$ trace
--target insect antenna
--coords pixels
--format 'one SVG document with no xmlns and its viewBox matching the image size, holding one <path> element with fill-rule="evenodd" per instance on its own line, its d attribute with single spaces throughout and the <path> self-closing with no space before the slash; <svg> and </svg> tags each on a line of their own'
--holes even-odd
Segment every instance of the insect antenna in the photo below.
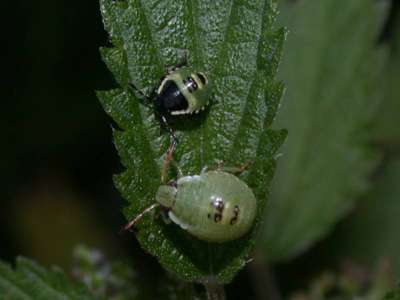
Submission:
<svg viewBox="0 0 400 300">
<path fill-rule="evenodd" d="M 150 212 L 156 208 L 160 206 L 160 204 L 158 203 L 154 203 L 143 211 L 127 224 L 124 226 L 123 230 L 125 231 L 129 230 L 136 225 L 136 223 L 142 219 L 144 215 Z"/>
</svg>

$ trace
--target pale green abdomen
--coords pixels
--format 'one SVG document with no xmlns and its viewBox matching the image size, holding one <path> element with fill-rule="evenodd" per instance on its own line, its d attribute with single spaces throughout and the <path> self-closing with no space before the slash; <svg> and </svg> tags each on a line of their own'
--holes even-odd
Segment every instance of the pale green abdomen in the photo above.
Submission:
<svg viewBox="0 0 400 300">
<path fill-rule="evenodd" d="M 225 172 L 219 171 L 211 171 L 195 176 L 187 176 L 178 180 L 178 189 L 175 204 L 171 211 L 173 221 L 177 223 L 190 233 L 202 240 L 213 242 L 224 242 L 236 239 L 242 236 L 249 231 L 254 221 L 256 210 L 256 200 L 252 191 L 245 183 L 235 176 Z"/>
</svg>

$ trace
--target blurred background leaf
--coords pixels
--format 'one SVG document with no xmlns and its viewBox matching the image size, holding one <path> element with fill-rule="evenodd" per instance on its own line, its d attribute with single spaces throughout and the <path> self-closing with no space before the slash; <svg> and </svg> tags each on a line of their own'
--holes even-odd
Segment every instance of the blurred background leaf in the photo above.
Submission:
<svg viewBox="0 0 400 300">
<path fill-rule="evenodd" d="M 132 267 L 132 262 L 127 260 L 114 260 L 110 262 L 99 250 L 90 249 L 85 246 L 79 246 L 75 248 L 73 276 L 74 281 L 66 276 L 64 272 L 55 267 L 47 270 L 31 260 L 21 257 L 17 257 L 15 269 L 0 261 L 0 299 L 23 300 L 67 299 L 71 300 L 86 299 L 123 300 L 169 299 L 174 300 L 199 300 L 192 284 L 180 281 L 163 273 L 152 276 L 152 281 L 147 280 L 146 276 L 140 276 Z"/>
<path fill-rule="evenodd" d="M 40 300 L 52 299 L 59 300 L 65 299 L 78 300 L 86 300 L 95 299 L 84 286 L 83 284 L 75 284 L 70 281 L 60 269 L 54 269 L 49 271 L 41 267 L 34 262 L 22 257 L 18 257 L 15 270 L 0 261 L 0 295 L 2 299 L 23 300 L 27 300 L 31 299 Z"/>
<path fill-rule="evenodd" d="M 147 274 L 153 278 L 150 281 L 144 272 L 139 274 L 133 267 L 136 263 L 130 259 L 110 260 L 99 250 L 81 245 L 75 248 L 74 255 L 75 260 L 73 274 L 76 279 L 79 279 L 86 284 L 97 299 L 120 300 L 150 300 L 154 299 L 187 300 L 201 299 L 201 297 L 196 295 L 196 291 L 191 283 L 183 282 L 168 274 L 163 273 L 159 274 Z"/>
<path fill-rule="evenodd" d="M 400 300 L 400 287 L 399 285 L 396 289 L 390 292 L 385 296 L 384 300 Z"/>
<path fill-rule="evenodd" d="M 380 300 L 385 296 L 387 292 L 393 285 L 393 281 L 388 263 L 386 262 L 381 264 L 370 273 L 361 267 L 352 263 L 344 264 L 338 272 L 330 271 L 325 271 L 320 274 L 309 283 L 309 287 L 304 291 L 296 291 L 290 296 L 289 300 L 346 300 L 350 299 L 367 300 Z"/>
<path fill-rule="evenodd" d="M 334 234 L 323 246 L 321 252 L 331 264 L 344 259 L 351 260 L 370 268 L 375 268 L 384 259 L 389 260 L 393 269 L 394 274 L 398 277 L 400 276 L 400 236 L 397 229 L 400 228 L 400 222 L 399 218 L 400 214 L 400 160 L 398 158 L 382 168 L 374 186 L 370 193 L 361 199 L 355 211 L 335 230 Z"/>
<path fill-rule="evenodd" d="M 374 128 L 380 133 L 375 136 L 376 146 L 384 152 L 384 161 L 376 171 L 373 182 L 373 186 L 370 192 L 361 198 L 354 212 L 341 223 L 330 238 L 321 246 L 321 255 L 332 265 L 343 259 L 350 259 L 371 268 L 375 267 L 379 262 L 385 259 L 390 261 L 396 278 L 400 277 L 400 236 L 397 231 L 400 226 L 400 155 L 400 134 L 399 125 L 394 118 L 399 109 L 400 91 L 399 87 L 400 73 L 400 15 L 398 10 L 394 16 L 390 34 L 392 38 L 389 42 L 390 50 L 390 58 L 387 62 L 385 78 L 383 86 L 384 98 L 380 106 L 380 112 L 374 122 Z"/>
<path fill-rule="evenodd" d="M 379 160 L 369 143 L 372 137 L 368 127 L 376 115 L 377 106 L 382 97 L 381 79 L 383 74 L 382 67 L 386 56 L 385 49 L 376 45 L 388 8 L 388 1 L 369 1 L 306 0 L 281 2 L 281 23 L 287 25 L 290 32 L 281 70 L 281 76 L 287 84 L 287 92 L 275 126 L 288 128 L 290 134 L 287 142 L 282 150 L 283 154 L 274 180 L 271 200 L 265 220 L 265 228 L 262 240 L 267 259 L 271 261 L 279 261 L 288 259 L 306 250 L 330 231 L 338 220 L 352 208 L 357 196 L 365 192 L 368 186 L 368 177 Z"/>
<path fill-rule="evenodd" d="M 381 146 L 394 150 L 399 150 L 400 146 L 400 134 L 398 118 L 398 114 L 400 110 L 400 86 L 399 82 L 400 74 L 400 20 L 398 10 L 393 10 L 390 26 L 388 29 L 391 37 L 390 44 L 390 56 L 386 64 L 385 79 L 383 85 L 380 87 L 384 93 L 385 99 L 380 106 L 374 125 L 375 134 L 374 138 Z M 397 8 L 400 7 L 399 3 L 392 5 Z"/>
</svg>

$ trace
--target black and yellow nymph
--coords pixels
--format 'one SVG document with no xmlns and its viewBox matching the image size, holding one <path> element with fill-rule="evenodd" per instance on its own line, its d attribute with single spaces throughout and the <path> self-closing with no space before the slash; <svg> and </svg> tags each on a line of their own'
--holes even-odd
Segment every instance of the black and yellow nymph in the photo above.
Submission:
<svg viewBox="0 0 400 300">
<path fill-rule="evenodd" d="M 157 90 L 156 105 L 162 114 L 179 115 L 197 113 L 208 105 L 210 94 L 210 82 L 204 73 L 194 71 L 188 67 L 182 67 L 167 74 Z"/>
</svg>

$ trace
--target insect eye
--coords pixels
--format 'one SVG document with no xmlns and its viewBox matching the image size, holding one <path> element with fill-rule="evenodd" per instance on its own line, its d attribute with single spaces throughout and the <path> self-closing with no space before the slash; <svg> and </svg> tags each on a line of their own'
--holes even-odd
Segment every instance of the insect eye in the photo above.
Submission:
<svg viewBox="0 0 400 300">
<path fill-rule="evenodd" d="M 202 83 L 204 85 L 208 84 L 207 83 L 207 80 L 205 76 L 201 73 L 197 73 L 197 75 Z"/>
</svg>

